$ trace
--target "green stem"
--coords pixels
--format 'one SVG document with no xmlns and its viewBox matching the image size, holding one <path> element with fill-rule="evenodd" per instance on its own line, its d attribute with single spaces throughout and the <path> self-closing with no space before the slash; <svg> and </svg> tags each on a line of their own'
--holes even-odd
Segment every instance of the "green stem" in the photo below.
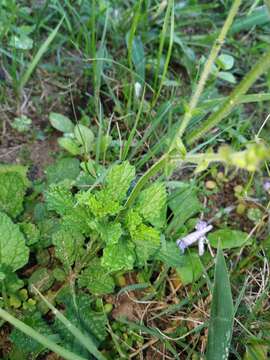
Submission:
<svg viewBox="0 0 270 360">
<path fill-rule="evenodd" d="M 188 145 L 192 144 L 219 123 L 225 116 L 231 112 L 234 107 L 239 101 L 242 95 L 244 95 L 253 84 L 266 70 L 270 68 L 270 50 L 268 50 L 261 58 L 245 77 L 235 89 L 233 90 L 231 94 L 221 107 L 215 112 L 201 125 L 189 134 L 186 139 Z"/>
<path fill-rule="evenodd" d="M 86 359 L 74 353 L 69 351 L 58 345 L 57 344 L 46 337 L 40 334 L 32 328 L 21 321 L 17 319 L 7 312 L 1 308 L 0 309 L 0 317 L 11 324 L 15 327 L 44 346 L 45 348 L 49 349 L 55 353 L 68 360 L 86 360 Z"/>
<path fill-rule="evenodd" d="M 168 154 L 164 154 L 158 161 L 154 163 L 148 171 L 141 177 L 133 189 L 124 206 L 124 210 L 128 208 L 132 205 L 142 189 L 151 177 L 158 173 L 158 172 L 164 168 L 167 163 L 168 159 Z"/>
<path fill-rule="evenodd" d="M 195 91 L 191 98 L 188 108 L 184 115 L 184 117 L 175 136 L 171 146 L 171 150 L 175 145 L 175 141 L 179 138 L 181 138 L 191 119 L 193 115 L 193 111 L 194 111 L 205 86 L 207 80 L 212 70 L 212 67 L 221 48 L 223 44 L 227 34 L 232 24 L 234 18 L 237 14 L 239 7 L 241 3 L 241 0 L 235 0 L 231 8 L 224 24 L 222 28 L 218 37 L 214 43 L 208 58 L 205 64 L 199 81 Z"/>
</svg>

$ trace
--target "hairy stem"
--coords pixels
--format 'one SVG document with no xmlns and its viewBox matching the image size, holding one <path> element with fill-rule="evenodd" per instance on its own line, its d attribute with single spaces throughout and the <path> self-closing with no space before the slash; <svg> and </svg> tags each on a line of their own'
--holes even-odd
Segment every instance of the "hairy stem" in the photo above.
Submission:
<svg viewBox="0 0 270 360">
<path fill-rule="evenodd" d="M 224 24 L 218 37 L 214 43 L 208 58 L 205 64 L 199 81 L 195 91 L 191 98 L 188 109 L 185 113 L 182 121 L 176 134 L 174 139 L 181 138 L 191 119 L 194 111 L 205 86 L 207 80 L 211 72 L 212 67 L 221 48 L 223 44 L 227 34 L 232 24 L 233 20 L 237 13 L 242 0 L 235 0 L 231 8 Z M 174 147 L 175 141 L 173 141 L 171 147 Z"/>
<path fill-rule="evenodd" d="M 239 101 L 242 95 L 244 95 L 257 79 L 266 71 L 270 68 L 270 50 L 268 50 L 261 58 L 234 90 L 221 107 L 215 112 L 203 123 L 190 133 L 188 135 L 186 139 L 188 145 L 193 144 L 196 140 L 200 138 L 221 121 L 225 116 L 231 112 L 234 107 Z"/>
</svg>

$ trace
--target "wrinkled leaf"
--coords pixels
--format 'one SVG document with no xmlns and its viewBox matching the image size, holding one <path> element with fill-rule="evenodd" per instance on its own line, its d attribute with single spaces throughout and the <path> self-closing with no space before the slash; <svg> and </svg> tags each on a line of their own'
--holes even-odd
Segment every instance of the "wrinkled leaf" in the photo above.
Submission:
<svg viewBox="0 0 270 360">
<path fill-rule="evenodd" d="M 108 271 L 112 272 L 122 270 L 129 270 L 133 269 L 133 267 L 135 260 L 134 244 L 129 241 L 125 240 L 121 240 L 116 244 L 111 244 L 107 245 L 103 252 L 103 256 L 101 262 L 102 266 L 106 268 Z"/>
<path fill-rule="evenodd" d="M 14 165 L 0 165 L 0 210 L 5 211 L 8 215 L 12 217 L 16 217 L 22 212 L 23 208 L 23 203 L 25 194 L 27 189 L 29 185 L 29 182 L 26 175 L 27 169 L 26 167 Z"/>
<path fill-rule="evenodd" d="M 160 235 L 159 231 L 154 228 L 144 225 L 146 224 L 140 224 L 136 229 L 136 230 L 131 233 L 132 240 L 136 245 L 136 252 L 140 265 L 144 265 L 149 258 L 156 253 L 160 246 Z"/>
<path fill-rule="evenodd" d="M 121 202 L 125 199 L 128 190 L 132 181 L 135 177 L 135 170 L 134 166 L 132 166 L 126 161 L 121 164 L 117 164 L 112 166 L 109 171 L 107 175 L 105 180 L 106 184 L 106 191 L 109 197 L 116 201 Z"/>
<path fill-rule="evenodd" d="M 48 184 L 57 183 L 67 180 L 75 180 L 79 174 L 80 172 L 80 164 L 79 160 L 74 158 L 68 157 L 69 158 L 64 158 L 59 160 L 55 163 L 47 167 L 46 172 L 48 183 Z"/>
<path fill-rule="evenodd" d="M 142 191 L 138 198 L 138 203 L 136 209 L 143 217 L 146 221 L 150 222 L 153 226 L 160 227 L 164 226 L 166 219 L 166 204 L 167 198 L 165 184 L 156 182 L 150 186 L 146 189 Z"/>
<path fill-rule="evenodd" d="M 65 268 L 69 269 L 73 265 L 75 261 L 78 257 L 81 252 L 84 241 L 84 237 L 78 232 L 71 229 L 67 230 L 63 228 L 54 234 L 53 233 L 52 242 L 55 247 L 55 256 L 61 261 Z"/>
<path fill-rule="evenodd" d="M 94 259 L 87 268 L 85 268 L 78 278 L 78 283 L 79 287 L 86 288 L 90 290 L 90 292 L 96 295 L 100 295 L 112 293 L 114 290 L 114 282 L 112 277 L 108 274 L 106 270 L 101 264 L 99 259 Z"/>
<path fill-rule="evenodd" d="M 25 243 L 25 239 L 23 235 L 20 230 L 19 225 L 14 224 L 10 218 L 4 213 L 0 211 L 0 265 L 5 265 L 10 267 L 14 271 L 24 266 L 28 261 L 29 254 L 29 250 Z"/>
</svg>

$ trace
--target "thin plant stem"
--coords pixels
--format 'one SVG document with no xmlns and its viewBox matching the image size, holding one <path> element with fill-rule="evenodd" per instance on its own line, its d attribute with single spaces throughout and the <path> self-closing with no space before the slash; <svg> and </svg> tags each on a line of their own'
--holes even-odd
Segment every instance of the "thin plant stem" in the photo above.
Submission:
<svg viewBox="0 0 270 360">
<path fill-rule="evenodd" d="M 193 115 L 193 111 L 194 111 L 205 86 L 207 80 L 211 72 L 212 67 L 221 48 L 225 40 L 227 34 L 232 24 L 234 18 L 237 14 L 239 7 L 241 3 L 241 0 L 235 0 L 231 8 L 224 24 L 222 28 L 218 37 L 214 43 L 208 58 L 205 64 L 199 81 L 195 91 L 191 98 L 188 108 L 184 115 L 183 119 L 176 134 L 174 139 L 181 138 L 191 119 Z M 175 141 L 172 141 L 171 149 L 175 145 Z"/>
<path fill-rule="evenodd" d="M 244 95 L 257 79 L 266 71 L 270 68 L 270 50 L 268 50 L 255 65 L 238 85 L 220 108 L 215 112 L 203 123 L 190 133 L 187 136 L 186 141 L 188 145 L 192 144 L 220 122 L 226 115 L 230 113 L 235 106 L 239 101 L 242 95 Z"/>
</svg>

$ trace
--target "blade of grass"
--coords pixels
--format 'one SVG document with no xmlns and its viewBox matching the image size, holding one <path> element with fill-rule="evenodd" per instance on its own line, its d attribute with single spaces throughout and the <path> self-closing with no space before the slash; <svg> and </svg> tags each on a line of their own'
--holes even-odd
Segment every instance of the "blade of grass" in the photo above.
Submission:
<svg viewBox="0 0 270 360">
<path fill-rule="evenodd" d="M 46 40 L 39 49 L 38 51 L 29 65 L 26 71 L 23 75 L 20 81 L 19 87 L 19 91 L 21 91 L 28 81 L 31 76 L 31 75 L 39 62 L 41 58 L 47 50 L 48 50 L 49 46 L 57 34 L 60 27 L 63 21 L 63 19 L 61 19 L 61 20 L 56 27 L 50 34 Z"/>
<path fill-rule="evenodd" d="M 74 353 L 69 351 L 52 341 L 48 338 L 42 335 L 32 328 L 21 321 L 14 317 L 3 309 L 1 307 L 0 309 L 0 317 L 11 324 L 16 328 L 18 329 L 41 344 L 46 348 L 61 356 L 62 357 L 67 360 L 86 360 L 86 359 Z"/>
<path fill-rule="evenodd" d="M 208 336 L 206 358 L 208 360 L 224 360 L 228 359 L 233 327 L 234 315 L 234 308 L 229 277 L 223 253 L 219 246 L 216 262 L 215 271 L 214 286 L 209 327 Z"/>
<path fill-rule="evenodd" d="M 85 348 L 94 356 L 99 360 L 106 360 L 104 356 L 99 352 L 94 343 L 90 337 L 84 334 L 76 327 L 60 312 L 41 294 L 37 288 L 33 286 L 33 290 L 37 293 L 48 307 L 55 315 L 58 320 L 63 323 L 63 324 L 67 329 Z"/>
<path fill-rule="evenodd" d="M 152 104 L 152 107 L 154 107 L 160 95 L 161 89 L 167 73 L 169 64 L 171 57 L 173 44 L 174 34 L 174 0 L 171 0 L 168 5 L 168 8 L 165 17 L 165 21 L 167 21 L 167 16 L 169 17 L 170 14 L 170 31 L 169 44 L 166 58 L 161 78 L 158 90 L 157 91 Z M 167 23 L 165 27 L 164 25 L 164 31 L 168 32 L 167 31 L 167 25 L 168 27 Z M 166 33 L 163 34 L 163 31 L 162 34 L 165 38 Z M 158 65 L 157 72 L 159 69 L 159 63 Z M 163 38 L 162 41 L 164 41 Z M 160 62 L 160 57 L 159 60 Z"/>
</svg>

